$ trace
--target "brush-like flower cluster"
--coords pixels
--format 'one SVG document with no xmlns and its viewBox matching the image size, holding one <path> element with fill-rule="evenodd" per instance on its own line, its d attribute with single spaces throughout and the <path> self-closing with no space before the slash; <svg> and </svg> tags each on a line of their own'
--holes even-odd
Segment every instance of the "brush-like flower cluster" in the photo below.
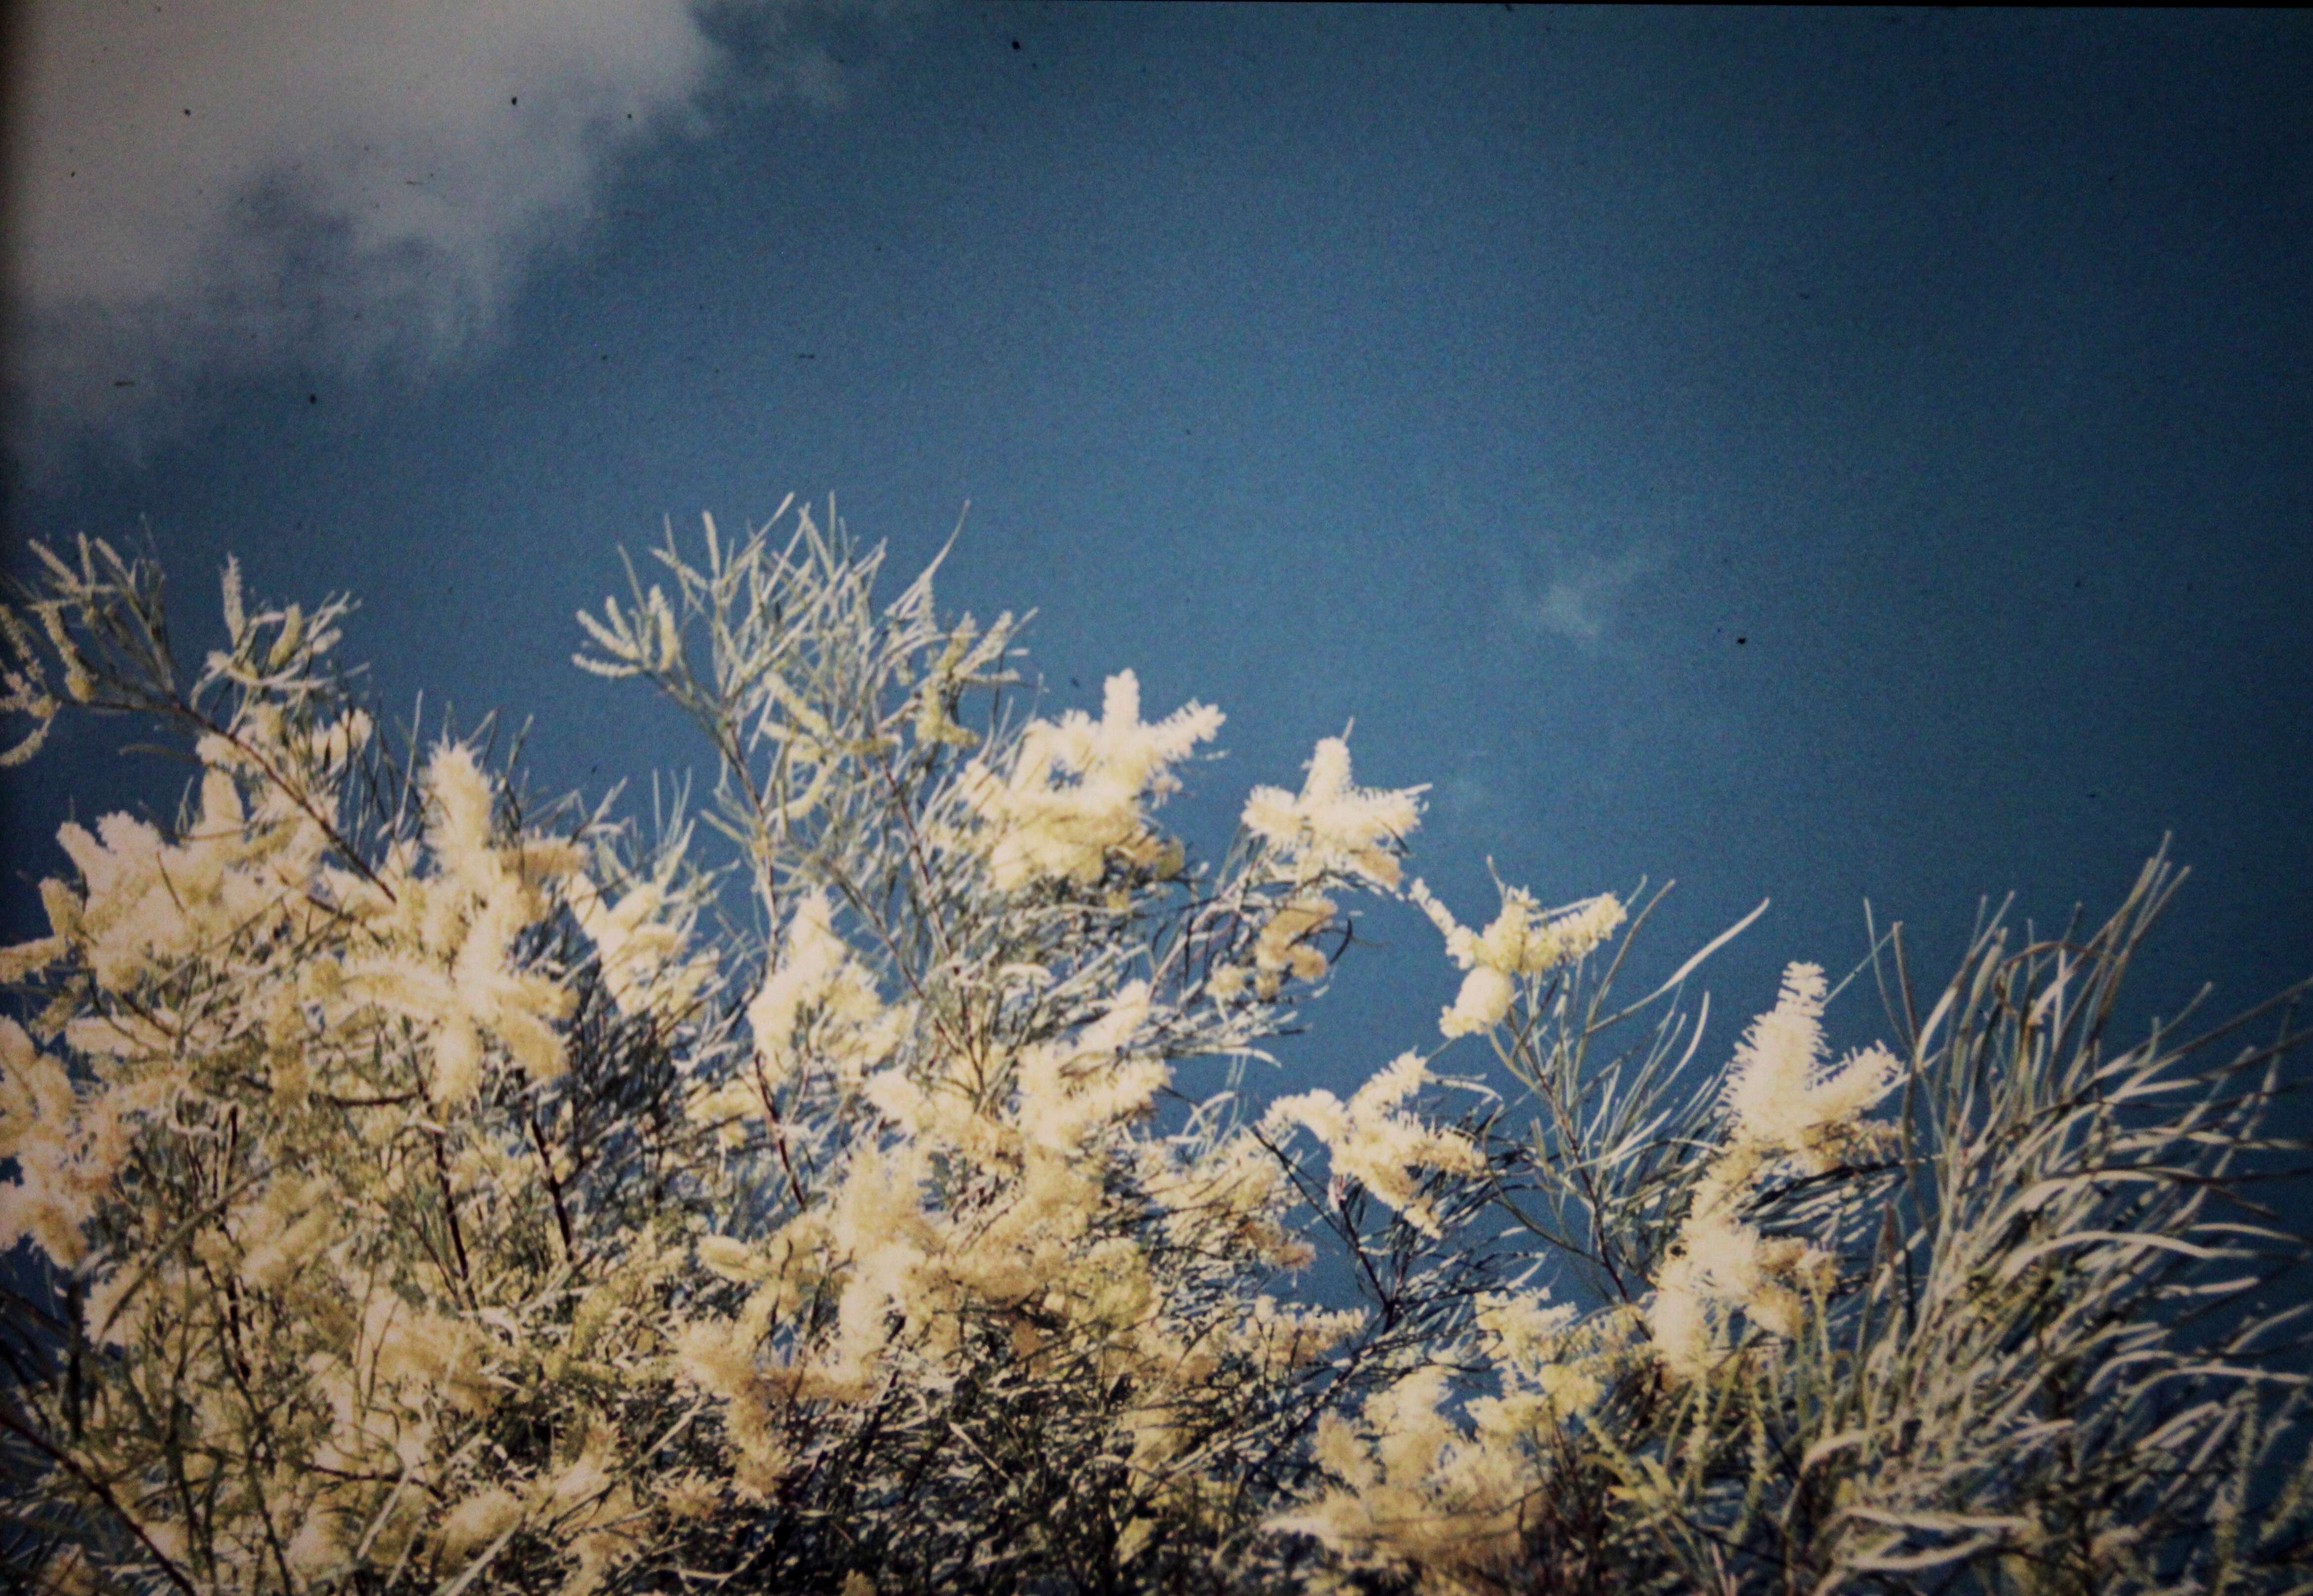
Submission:
<svg viewBox="0 0 2313 1596">
<path fill-rule="evenodd" d="M 2254 1089 L 2188 1091 L 2174 1047 L 2102 1049 L 2111 985 L 2163 887 L 2156 873 L 2099 936 L 2005 955 L 1994 932 L 1905 1044 L 1826 1059 L 1825 976 L 1800 964 L 1711 1080 L 1692 1077 L 1702 1019 L 1678 1005 L 1700 955 L 1639 1004 L 1606 1007 L 1630 906 L 1605 894 L 1552 911 L 1515 886 L 1484 929 L 1464 928 L 1400 863 L 1423 790 L 1357 787 L 1345 738 L 1319 742 L 1300 790 L 1254 788 L 1227 855 L 1199 864 L 1156 813 L 1223 717 L 1196 703 L 1149 722 L 1130 671 L 1108 680 L 1101 715 L 1006 715 L 1015 625 L 939 618 L 928 571 L 887 604 L 871 596 L 880 561 L 799 512 L 791 536 L 660 550 L 661 581 L 583 618 L 594 674 L 644 679 L 696 719 L 720 766 L 706 823 L 731 845 L 717 867 L 680 802 L 647 840 L 604 807 L 531 806 L 476 737 L 382 732 L 330 663 L 347 603 L 251 611 L 228 566 L 224 645 L 188 686 L 169 651 L 155 571 L 86 543 L 4 616 L 21 753 L 71 704 L 173 725 L 200 772 L 173 826 L 115 815 L 58 834 L 66 872 L 41 883 L 48 934 L 0 952 L 20 1017 L 0 1019 L 0 1240 L 20 1250 L 1 1349 L 2 1562 L 52 1592 L 913 1591 L 1891 1589 L 1915 1576 L 1981 1590 L 2280 1589 L 2300 1557 L 2312 1483 L 2265 1319 L 2185 1332 L 2171 1303 L 2241 1301 L 2277 1234 L 2211 1215 L 2294 1031 L 2227 1066 Z M 1442 1118 L 1435 1056 L 1404 1051 L 1355 1088 L 1249 1100 L 1242 1069 L 1317 991 L 1355 901 L 1425 913 L 1463 977 L 1441 1031 L 1485 1038 L 1532 1116 Z M 1321 1261 L 1362 1299 L 1332 1307 L 1293 1288 Z M 1228 1090 L 1187 1090 L 1218 1061 Z"/>
<path fill-rule="evenodd" d="M 1518 976 L 1541 976 L 1579 960 L 1605 943 L 1627 918 L 1625 906 L 1612 894 L 1603 894 L 1555 911 L 1544 912 L 1532 894 L 1521 887 L 1502 887 L 1500 913 L 1481 932 L 1461 925 L 1422 881 L 1416 881 L 1409 894 L 1446 938 L 1447 954 L 1466 974 L 1455 1002 L 1441 1013 L 1440 1030 L 1447 1038 L 1482 1033 L 1501 1023 L 1514 1003 Z"/>
<path fill-rule="evenodd" d="M 1766 1239 L 1743 1217 L 1772 1178 L 1818 1178 L 1886 1144 L 1893 1129 L 1864 1118 L 1897 1083 L 1902 1066 L 1884 1047 L 1874 1044 L 1826 1071 L 1821 1022 L 1826 986 L 1819 966 L 1790 965 L 1776 1007 L 1755 1021 L 1738 1047 L 1724 1092 L 1727 1124 L 1722 1143 L 1704 1165 L 1647 1313 L 1653 1339 L 1667 1366 L 1684 1379 L 1702 1375 L 1725 1350 L 1718 1336 L 1727 1317 L 1739 1311 L 1752 1324 L 1789 1339 L 1802 1334 L 1809 1295 L 1819 1299 L 1837 1280 L 1834 1255 L 1799 1235 Z"/>
</svg>

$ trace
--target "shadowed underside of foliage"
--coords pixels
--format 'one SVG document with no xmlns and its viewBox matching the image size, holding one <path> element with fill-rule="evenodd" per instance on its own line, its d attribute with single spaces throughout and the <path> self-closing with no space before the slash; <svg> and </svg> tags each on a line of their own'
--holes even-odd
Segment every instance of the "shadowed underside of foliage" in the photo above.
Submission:
<svg viewBox="0 0 2313 1596">
<path fill-rule="evenodd" d="M 1632 1000 L 1623 969 L 1658 893 L 1550 907 L 1506 884 L 1491 919 L 1468 925 L 1403 867 L 1423 791 L 1358 787 L 1343 739 L 1320 741 L 1298 791 L 1257 786 L 1225 852 L 1207 859 L 1163 829 L 1159 807 L 1223 720 L 1198 703 L 1148 721 L 1130 672 L 1109 680 L 1101 711 L 1045 717 L 1020 689 L 1014 621 L 940 616 L 929 572 L 879 601 L 880 552 L 784 509 L 772 528 L 656 550 L 656 574 L 585 618 L 587 671 L 646 681 L 696 721 L 718 768 L 710 801 L 638 827 L 604 802 L 532 804 L 481 741 L 380 730 L 332 662 L 348 602 L 252 608 L 227 567 L 224 646 L 193 670 L 172 654 L 154 566 L 84 542 L 3 609 L 13 763 L 65 712 L 157 722 L 199 770 L 174 821 L 65 826 L 45 937 L 0 952 L 15 1013 L 0 1029 L 0 1243 L 12 1247 L 0 1336 L 0 1566 L 11 1589 L 80 1592 L 2136 1592 L 2313 1590 L 2297 1241 L 2256 1198 L 2295 1151 L 2262 1127 L 2297 1044 L 2296 989 L 2223 1026 L 2121 1034 L 2119 987 L 2179 878 L 2156 858 L 2107 922 L 2034 939 L 1988 916 L 1948 984 L 1918 984 L 1897 929 L 1871 942 L 1886 1041 L 1832 1057 L 1822 969 L 1799 961 L 1727 1057 L 1703 1046 L 1705 948 Z M 1429 917 L 1461 980 L 1455 1000 L 1352 1092 L 1182 1094 L 1179 1060 L 1253 1061 L 1323 990 L 1363 903 L 1394 898 Z M 1345 1310 L 1299 1294 L 1318 1259 L 1360 1293 Z"/>
</svg>

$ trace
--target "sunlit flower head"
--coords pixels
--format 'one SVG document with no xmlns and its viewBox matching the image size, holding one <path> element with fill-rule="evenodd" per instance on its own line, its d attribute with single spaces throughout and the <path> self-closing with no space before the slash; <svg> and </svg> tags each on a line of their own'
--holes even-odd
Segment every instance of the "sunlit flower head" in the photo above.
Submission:
<svg viewBox="0 0 2313 1596">
<path fill-rule="evenodd" d="M 1421 786 L 1394 790 L 1360 789 L 1352 784 L 1347 738 L 1325 738 L 1317 744 L 1298 796 L 1270 785 L 1253 788 L 1242 814 L 1244 827 L 1270 846 L 1275 861 L 1288 877 L 1306 883 L 1331 872 L 1358 877 L 1384 887 L 1395 887 L 1402 873 L 1394 846 L 1420 823 Z"/>
</svg>

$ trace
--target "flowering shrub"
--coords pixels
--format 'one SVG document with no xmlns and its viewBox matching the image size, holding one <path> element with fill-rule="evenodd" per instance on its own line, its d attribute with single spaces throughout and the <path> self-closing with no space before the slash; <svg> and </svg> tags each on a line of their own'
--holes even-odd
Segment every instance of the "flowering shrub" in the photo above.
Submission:
<svg viewBox="0 0 2313 1596">
<path fill-rule="evenodd" d="M 171 654 L 156 571 L 95 542 L 59 557 L 4 616 L 19 760 L 68 705 L 159 717 L 186 739 L 201 775 L 170 830 L 119 815 L 58 834 L 71 872 L 41 883 L 50 934 L 0 953 L 21 1015 L 0 1023 L 0 1243 L 18 1248 L 0 1353 L 4 1559 L 17 1587 L 59 1592 L 1385 1591 L 2305 1590 L 2313 1493 L 2285 1325 L 2260 1299 L 2295 1247 L 2244 1199 L 2292 1021 L 2205 1067 L 2206 1038 L 2108 1039 L 2115 984 L 2173 881 L 2157 860 L 2109 925 L 2019 948 L 1992 922 L 1922 1020 L 1896 937 L 1875 948 L 1895 1045 L 1826 1057 L 1825 973 L 1799 963 L 1721 1068 L 1683 1000 L 1708 948 L 1636 1004 L 1611 1001 L 1639 905 L 1605 894 L 1555 910 L 1514 885 L 1475 930 L 1403 870 L 1422 792 L 1357 787 L 1344 740 L 1319 742 L 1300 790 L 1254 788 L 1227 855 L 1197 863 L 1158 812 L 1223 716 L 1198 703 L 1148 720 L 1130 671 L 1108 680 L 1099 719 L 1008 706 L 1016 624 L 939 617 L 928 573 L 877 603 L 880 557 L 798 511 L 789 533 L 659 550 L 659 581 L 585 617 L 586 671 L 647 682 L 694 718 L 720 763 L 707 840 L 681 815 L 646 837 L 602 809 L 531 808 L 469 741 L 394 749 L 331 669 L 346 602 L 251 609 L 227 566 L 224 646 L 191 680 Z M 1357 897 L 1403 897 L 1437 925 L 1463 984 L 1436 1030 L 1528 1111 L 1446 1117 L 1436 1052 L 1403 1052 L 1350 1094 L 1182 1096 L 1176 1062 L 1253 1058 L 1323 987 Z M 1359 1305 L 1331 1309 L 1294 1291 L 1322 1248 L 1358 1283 Z"/>
</svg>

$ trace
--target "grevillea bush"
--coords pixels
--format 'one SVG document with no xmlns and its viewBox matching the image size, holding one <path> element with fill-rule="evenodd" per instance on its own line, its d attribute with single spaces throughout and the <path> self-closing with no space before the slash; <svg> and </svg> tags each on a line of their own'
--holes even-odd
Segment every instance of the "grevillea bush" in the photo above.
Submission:
<svg viewBox="0 0 2313 1596">
<path fill-rule="evenodd" d="M 655 688 L 695 720 L 720 769 L 711 804 L 646 832 L 602 806 L 532 806 L 474 743 L 382 732 L 332 665 L 346 605 L 253 607 L 226 568 L 224 646 L 194 671 L 171 656 L 155 569 L 93 542 L 53 554 L 4 615 L 16 761 L 61 712 L 123 711 L 172 727 L 199 770 L 173 828 L 117 814 L 58 834 L 67 869 L 40 884 L 50 934 L 0 953 L 17 1016 L 0 1022 L 0 1241 L 13 1249 L 0 1348 L 0 1552 L 16 1588 L 63 1592 L 2260 1592 L 2313 1588 L 2289 1235 L 2251 1197 L 2288 1153 L 2258 1127 L 2295 1043 L 2291 995 L 2207 1034 L 2114 1035 L 2115 987 L 2174 881 L 2157 859 L 2108 923 L 2030 941 L 1986 918 L 1948 985 L 1916 990 L 1897 935 L 1872 943 L 1886 1044 L 1828 1055 L 1824 971 L 1803 962 L 1730 1050 L 1704 1039 L 1696 953 L 1635 1000 L 1616 981 L 1652 899 L 1447 906 L 1404 871 L 1422 794 L 1359 788 L 1343 740 L 1319 741 L 1297 791 L 1256 787 L 1225 855 L 1201 861 L 1161 827 L 1159 803 L 1223 719 L 1198 703 L 1151 718 L 1130 672 L 1109 680 L 1100 712 L 1044 718 L 1016 684 L 1015 622 L 942 618 L 928 573 L 879 601 L 879 554 L 784 509 L 771 529 L 660 550 L 655 580 L 585 618 L 585 670 Z M 1461 980 L 1456 1001 L 1351 1092 L 1183 1094 L 1176 1063 L 1249 1060 L 1321 992 L 1359 905 L 1394 897 L 1427 914 Z M 1319 1301 L 1315 1276 L 1355 1282 L 1354 1307 Z"/>
</svg>

